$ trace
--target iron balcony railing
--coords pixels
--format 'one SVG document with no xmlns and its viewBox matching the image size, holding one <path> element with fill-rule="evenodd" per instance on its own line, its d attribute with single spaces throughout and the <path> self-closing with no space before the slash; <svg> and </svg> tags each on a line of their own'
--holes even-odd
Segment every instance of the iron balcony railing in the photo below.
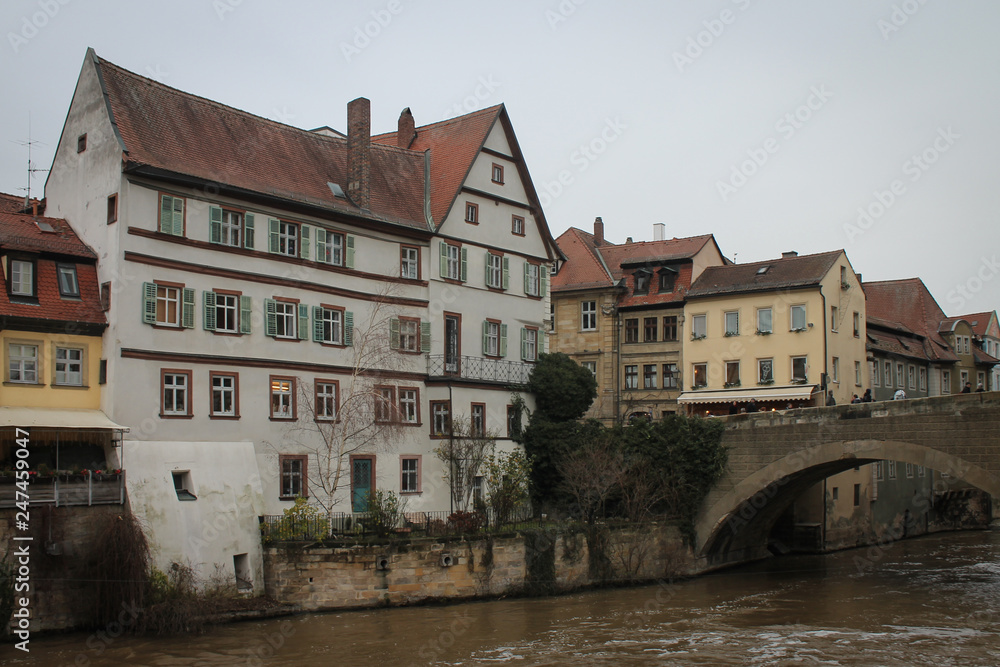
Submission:
<svg viewBox="0 0 1000 667">
<path fill-rule="evenodd" d="M 428 376 L 433 377 L 453 377 L 463 379 L 498 383 L 508 385 L 526 385 L 534 365 L 524 362 L 478 357 L 463 356 L 456 358 L 443 355 L 428 355 Z"/>
<path fill-rule="evenodd" d="M 24 501 L 26 493 L 29 505 L 82 506 L 117 504 L 125 504 L 125 471 L 120 473 L 103 474 L 87 473 L 59 474 L 48 476 L 31 475 L 27 490 L 20 494 L 15 473 L 0 474 L 0 508 L 16 508 L 18 501 Z"/>
</svg>

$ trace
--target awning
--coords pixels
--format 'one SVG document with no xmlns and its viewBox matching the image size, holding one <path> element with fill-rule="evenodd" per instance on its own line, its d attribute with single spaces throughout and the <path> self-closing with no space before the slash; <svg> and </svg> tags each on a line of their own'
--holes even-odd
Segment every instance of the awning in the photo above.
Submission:
<svg viewBox="0 0 1000 667">
<path fill-rule="evenodd" d="M 681 404 L 748 402 L 753 399 L 759 402 L 764 401 L 802 400 L 810 398 L 817 387 L 816 385 L 790 385 L 777 387 L 764 387 L 749 389 L 736 388 L 732 389 L 699 391 L 683 392 L 676 401 Z"/>
<path fill-rule="evenodd" d="M 112 422 L 102 411 L 90 409 L 70 409 L 0 406 L 0 427 L 58 428 L 93 429 L 110 429 L 128 432 L 129 428 Z"/>
</svg>

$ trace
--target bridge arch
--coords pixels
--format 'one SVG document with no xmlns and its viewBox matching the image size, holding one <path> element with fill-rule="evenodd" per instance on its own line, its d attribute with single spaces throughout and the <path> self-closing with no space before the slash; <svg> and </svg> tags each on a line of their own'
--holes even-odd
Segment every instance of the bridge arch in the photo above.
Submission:
<svg viewBox="0 0 1000 667">
<path fill-rule="evenodd" d="M 948 474 L 950 479 L 960 480 L 1000 498 L 1000 478 L 976 463 L 934 447 L 898 440 L 861 439 L 826 442 L 791 452 L 741 479 L 722 493 L 709 495 L 696 522 L 696 552 L 710 568 L 767 557 L 767 539 L 771 529 L 780 516 L 796 498 L 813 485 L 832 475 L 879 460 L 893 460 L 924 467 Z M 935 483 L 935 491 L 945 491 L 949 485 L 942 480 Z M 930 502 L 926 498 L 914 502 Z"/>
</svg>

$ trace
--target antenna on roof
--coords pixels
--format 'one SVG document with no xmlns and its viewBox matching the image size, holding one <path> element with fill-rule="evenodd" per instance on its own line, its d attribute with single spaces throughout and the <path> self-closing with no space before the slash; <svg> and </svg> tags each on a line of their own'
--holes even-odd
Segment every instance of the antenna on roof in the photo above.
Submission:
<svg viewBox="0 0 1000 667">
<path fill-rule="evenodd" d="M 25 141 L 14 141 L 14 143 L 27 147 L 28 154 L 27 177 L 27 188 L 17 188 L 26 192 L 25 203 L 25 210 L 29 207 L 31 199 L 31 179 L 36 172 L 48 172 L 48 169 L 41 169 L 34 166 L 31 159 L 31 149 L 34 144 L 45 145 L 41 142 L 31 140 L 31 120 L 29 111 L 28 124 L 28 139 Z"/>
</svg>

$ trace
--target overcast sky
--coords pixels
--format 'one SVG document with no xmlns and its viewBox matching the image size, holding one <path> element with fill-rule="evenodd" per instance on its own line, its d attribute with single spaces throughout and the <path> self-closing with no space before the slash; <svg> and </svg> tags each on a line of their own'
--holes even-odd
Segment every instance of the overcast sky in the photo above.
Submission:
<svg viewBox="0 0 1000 667">
<path fill-rule="evenodd" d="M 725 255 L 742 263 L 776 257 L 788 249 L 804 254 L 843 248 L 866 281 L 921 276 L 948 315 L 995 309 L 1000 301 L 1000 187 L 996 182 L 1000 140 L 1000 3 L 987 0 L 839 0 L 825 3 L 794 0 L 715 0 L 703 2 L 611 2 L 603 0 L 457 2 L 266 2 L 262 0 L 178 0 L 156 3 L 108 0 L 4 0 L 0 8 L 4 44 L 0 45 L 0 133 L 0 191 L 24 194 L 29 114 L 36 167 L 48 168 L 87 47 L 120 66 L 188 92 L 302 128 L 327 125 L 344 132 L 347 101 L 362 95 L 372 100 L 373 132 L 394 131 L 400 110 L 410 107 L 419 125 L 502 102 L 506 105 L 554 236 L 573 225 L 591 231 L 595 216 L 603 216 L 609 241 L 651 240 L 654 222 L 665 222 L 668 237 L 713 233 Z M 32 181 L 32 193 L 42 192 L 44 172 Z"/>
</svg>

